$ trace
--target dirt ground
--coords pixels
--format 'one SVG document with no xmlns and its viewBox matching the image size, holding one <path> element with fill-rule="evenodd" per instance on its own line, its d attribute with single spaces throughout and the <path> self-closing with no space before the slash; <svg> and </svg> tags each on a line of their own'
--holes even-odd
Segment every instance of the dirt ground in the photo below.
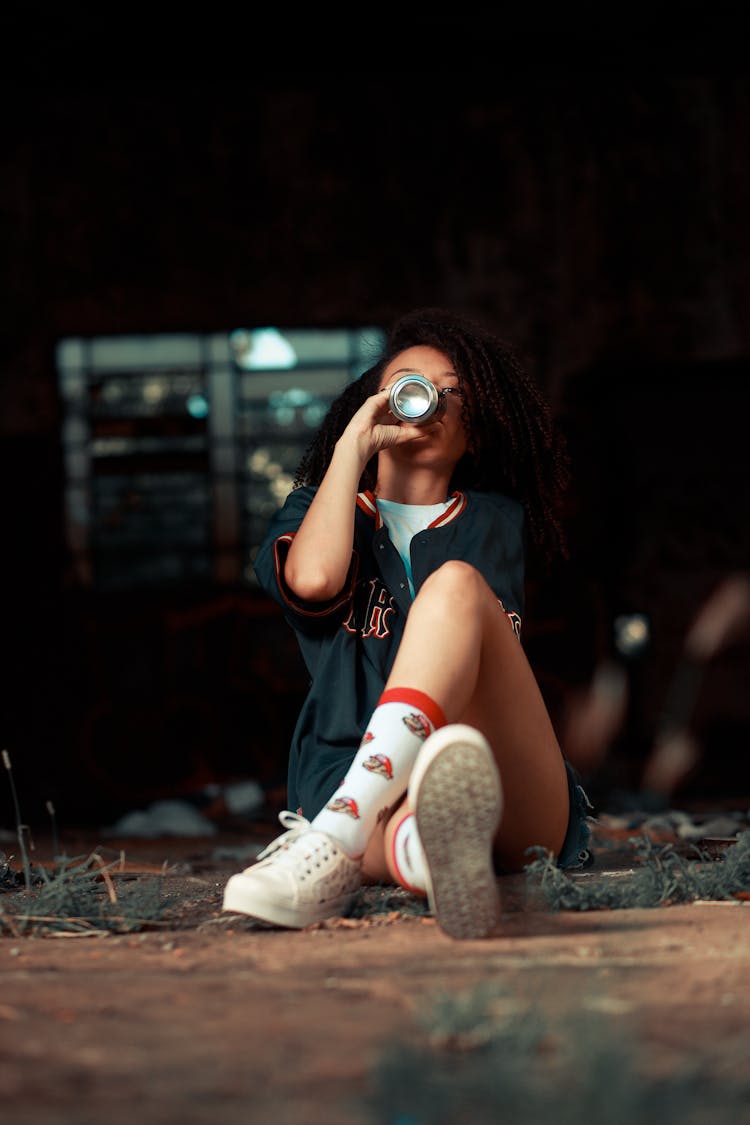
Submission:
<svg viewBox="0 0 750 1125">
<path fill-rule="evenodd" d="M 110 840 L 98 853 L 108 862 L 122 849 L 126 859 L 100 886 L 111 897 L 158 878 L 164 908 L 160 919 L 122 933 L 87 928 L 9 933 L 0 938 L 0 1120 L 9 1125 L 117 1125 L 136 1121 L 145 1125 L 245 1125 L 257 1122 L 278 1125 L 429 1125 L 440 1122 L 528 1121 L 674 1122 L 750 1122 L 750 903 L 739 899 L 640 909 L 553 911 L 529 891 L 523 876 L 502 877 L 503 921 L 496 934 L 484 941 L 457 942 L 444 935 L 417 899 L 380 888 L 364 893 L 360 915 L 297 932 L 276 930 L 220 911 L 225 878 L 248 862 L 235 859 L 248 838 L 224 834 L 210 839 Z M 632 878 L 632 851 L 595 835 L 596 868 L 579 879 Z M 101 842 L 81 836 L 63 841 L 67 855 L 83 854 Z M 0 907 L 17 907 L 20 890 L 0 894 Z M 36 862 L 42 862 L 45 844 L 37 840 Z"/>
</svg>

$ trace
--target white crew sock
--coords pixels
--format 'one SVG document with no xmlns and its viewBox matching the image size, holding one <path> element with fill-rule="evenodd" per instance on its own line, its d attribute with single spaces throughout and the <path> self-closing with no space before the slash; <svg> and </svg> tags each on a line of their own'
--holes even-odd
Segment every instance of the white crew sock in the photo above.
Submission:
<svg viewBox="0 0 750 1125">
<path fill-rule="evenodd" d="M 446 722 L 440 707 L 427 694 L 412 688 L 392 688 L 384 692 L 371 718 L 359 748 L 339 788 L 311 822 L 313 827 L 327 833 L 337 840 L 350 859 L 361 857 L 382 813 L 391 807 L 405 791 L 418 753 L 427 737 Z"/>
<path fill-rule="evenodd" d="M 400 821 L 393 836 L 392 857 L 399 879 L 405 888 L 416 893 L 425 894 L 427 887 L 427 872 L 425 855 L 418 832 L 415 814 L 409 811 Z"/>
</svg>

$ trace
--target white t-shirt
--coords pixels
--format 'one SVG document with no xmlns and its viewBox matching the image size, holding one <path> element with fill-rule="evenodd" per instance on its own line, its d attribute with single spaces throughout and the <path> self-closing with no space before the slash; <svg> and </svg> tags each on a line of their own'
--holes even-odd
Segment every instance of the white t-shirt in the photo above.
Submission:
<svg viewBox="0 0 750 1125">
<path fill-rule="evenodd" d="M 453 498 L 434 505 L 417 505 L 405 504 L 378 498 L 377 504 L 392 541 L 399 553 L 404 565 L 412 597 L 415 595 L 410 556 L 410 543 L 413 536 L 430 525 L 435 520 L 453 503 Z"/>
</svg>

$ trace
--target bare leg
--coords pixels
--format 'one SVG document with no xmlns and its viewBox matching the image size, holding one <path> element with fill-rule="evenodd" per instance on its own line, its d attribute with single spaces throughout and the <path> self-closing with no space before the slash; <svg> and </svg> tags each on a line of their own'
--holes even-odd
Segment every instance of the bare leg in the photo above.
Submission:
<svg viewBox="0 0 750 1125">
<path fill-rule="evenodd" d="M 430 695 L 442 708 L 449 722 L 464 722 L 480 730 L 490 743 L 503 782 L 504 808 L 495 846 L 497 861 L 507 869 L 520 870 L 527 861 L 524 849 L 537 844 L 558 853 L 564 840 L 569 816 L 569 797 L 564 762 L 544 701 L 522 648 L 490 587 L 474 567 L 452 560 L 434 572 L 424 584 L 411 609 L 399 651 L 386 686 L 413 687 Z M 391 862 L 392 835 L 400 816 L 378 826 L 365 855 L 363 870 L 368 878 L 397 878 Z"/>
</svg>

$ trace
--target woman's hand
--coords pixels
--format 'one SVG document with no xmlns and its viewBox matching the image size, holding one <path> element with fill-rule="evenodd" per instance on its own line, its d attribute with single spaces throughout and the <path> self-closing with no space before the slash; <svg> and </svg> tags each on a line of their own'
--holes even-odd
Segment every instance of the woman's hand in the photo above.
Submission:
<svg viewBox="0 0 750 1125">
<path fill-rule="evenodd" d="M 351 419 L 337 444 L 355 447 L 362 469 L 371 458 L 381 450 L 425 436 L 435 423 L 416 425 L 397 421 L 389 409 L 389 399 L 390 385 L 381 389 L 367 399 Z"/>
<path fill-rule="evenodd" d="M 422 437 L 431 430 L 431 424 L 418 426 L 398 422 L 389 412 L 388 399 L 390 388 L 386 387 L 369 397 L 354 415 L 338 440 L 328 469 L 289 550 L 285 565 L 285 578 L 291 589 L 301 598 L 312 601 L 332 599 L 342 588 L 351 562 L 357 492 L 362 471 L 373 456 L 381 450 Z"/>
</svg>

